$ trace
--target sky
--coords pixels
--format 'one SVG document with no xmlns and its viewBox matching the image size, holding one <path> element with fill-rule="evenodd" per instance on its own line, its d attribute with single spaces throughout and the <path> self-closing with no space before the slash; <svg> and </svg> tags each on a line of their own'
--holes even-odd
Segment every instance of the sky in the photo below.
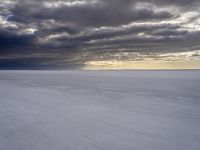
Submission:
<svg viewBox="0 0 200 150">
<path fill-rule="evenodd" d="M 200 69 L 200 0 L 0 0 L 0 69 L 92 69 L 96 70 L 105 69 Z"/>
</svg>

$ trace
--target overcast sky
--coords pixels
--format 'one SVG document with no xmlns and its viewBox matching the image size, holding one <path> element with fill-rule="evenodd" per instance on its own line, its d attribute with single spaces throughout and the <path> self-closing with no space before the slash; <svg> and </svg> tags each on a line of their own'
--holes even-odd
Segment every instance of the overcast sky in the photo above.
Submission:
<svg viewBox="0 0 200 150">
<path fill-rule="evenodd" d="M 59 69 L 108 68 L 133 69 L 150 68 L 178 68 L 182 69 L 187 68 L 200 68 L 200 0 L 0 0 L 0 69 Z"/>
</svg>

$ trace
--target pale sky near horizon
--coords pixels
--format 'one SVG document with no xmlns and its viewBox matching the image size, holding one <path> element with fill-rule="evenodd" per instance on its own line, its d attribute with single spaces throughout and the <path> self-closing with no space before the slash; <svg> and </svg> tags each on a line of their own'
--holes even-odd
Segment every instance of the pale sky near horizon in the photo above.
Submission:
<svg viewBox="0 0 200 150">
<path fill-rule="evenodd" d="M 200 0 L 0 0 L 0 69 L 93 69 L 97 70 L 100 69 L 200 69 Z"/>
</svg>

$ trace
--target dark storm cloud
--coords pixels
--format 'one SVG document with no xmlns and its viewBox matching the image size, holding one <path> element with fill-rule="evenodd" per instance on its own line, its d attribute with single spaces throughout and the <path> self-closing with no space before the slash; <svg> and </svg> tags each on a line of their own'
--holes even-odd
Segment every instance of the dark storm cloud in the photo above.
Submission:
<svg viewBox="0 0 200 150">
<path fill-rule="evenodd" d="M 34 41 L 34 36 L 32 35 L 18 35 L 11 33 L 10 33 L 6 31 L 1 31 L 0 29 L 0 44 L 1 48 L 0 49 L 0 53 L 5 53 L 10 50 L 12 49 L 16 49 L 16 47 L 19 48 L 26 47 L 28 45 L 35 44 L 33 43 Z"/>
<path fill-rule="evenodd" d="M 53 66 L 57 64 L 68 67 L 72 64 L 80 65 L 89 60 L 98 52 L 98 57 L 104 60 L 106 54 L 119 53 L 123 51 L 128 52 L 155 53 L 154 52 L 163 53 L 181 51 L 189 51 L 194 49 L 200 47 L 199 40 L 200 16 L 199 12 L 200 0 L 110 0 L 0 0 L 0 54 L 2 57 L 7 54 L 12 55 L 18 55 L 28 53 L 30 61 L 28 61 L 23 57 L 15 59 L 10 63 L 11 59 L 4 60 L 0 57 L 0 68 L 5 68 L 6 63 L 10 66 L 14 64 L 14 67 L 20 66 L 23 67 L 23 62 L 28 65 L 38 67 L 46 62 L 53 62 L 51 60 L 40 57 L 38 59 L 32 56 L 36 53 L 47 53 L 52 56 L 54 64 L 50 63 Z M 65 55 L 64 62 L 62 55 Z M 47 69 L 50 66 L 46 65 Z"/>
<path fill-rule="evenodd" d="M 124 1 L 101 1 L 95 2 L 90 4 L 85 1 L 86 4 L 68 5 L 61 4 L 56 6 L 56 4 L 50 1 L 43 1 L 45 0 L 39 2 L 35 0 L 28 0 L 24 1 L 20 1 L 12 10 L 13 14 L 20 17 L 25 22 L 39 22 L 45 19 L 52 19 L 56 21 L 64 22 L 68 22 L 73 25 L 75 24 L 81 27 L 91 27 L 112 26 L 116 26 L 120 25 L 127 24 L 133 21 L 137 21 L 157 19 L 165 19 L 169 18 L 173 16 L 170 12 L 164 11 L 156 12 L 153 10 L 147 8 L 143 9 L 133 9 L 134 5 L 126 5 Z M 130 1 L 126 1 L 132 4 Z M 43 5 L 40 4 L 44 2 Z"/>
<path fill-rule="evenodd" d="M 39 58 L 32 57 L 30 58 L 22 58 L 6 59 L 2 59 L 0 62 L 1 69 L 66 69 L 64 68 L 73 69 L 81 68 L 82 64 L 78 64 L 75 62 L 71 62 L 57 61 L 57 58 L 42 58 L 42 60 L 39 56 Z"/>
</svg>

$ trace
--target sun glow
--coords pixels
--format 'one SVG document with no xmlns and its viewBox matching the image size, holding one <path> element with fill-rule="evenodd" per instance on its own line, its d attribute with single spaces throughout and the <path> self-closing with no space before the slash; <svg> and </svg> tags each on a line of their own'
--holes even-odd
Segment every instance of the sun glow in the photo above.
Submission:
<svg viewBox="0 0 200 150">
<path fill-rule="evenodd" d="M 105 69 L 105 70 L 109 69 L 114 70 L 122 69 L 126 70 L 133 69 L 149 69 L 153 70 L 158 69 L 200 69 L 200 51 L 198 50 L 190 52 L 180 52 L 163 54 L 159 54 L 152 56 L 154 57 L 145 55 L 137 56 L 140 57 L 138 60 L 131 59 L 128 54 L 127 56 L 127 60 L 107 60 L 89 61 L 85 63 L 85 65 L 84 69 L 98 70 Z"/>
<path fill-rule="evenodd" d="M 122 70 L 141 69 L 149 70 L 164 69 L 200 69 L 200 61 L 134 61 L 113 61 L 89 61 L 91 62 L 87 62 L 86 65 L 83 69 L 88 70 Z"/>
</svg>

